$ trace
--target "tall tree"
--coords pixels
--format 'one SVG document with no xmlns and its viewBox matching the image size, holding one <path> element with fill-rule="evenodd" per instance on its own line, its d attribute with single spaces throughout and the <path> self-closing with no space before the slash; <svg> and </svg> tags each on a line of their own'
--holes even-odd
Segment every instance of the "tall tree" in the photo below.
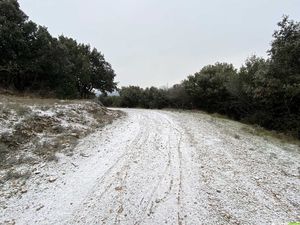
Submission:
<svg viewBox="0 0 300 225">
<path fill-rule="evenodd" d="M 109 63 L 105 61 L 104 56 L 95 49 L 91 50 L 90 46 L 85 44 L 78 44 L 74 39 L 61 36 L 57 39 L 52 37 L 48 32 L 46 27 L 39 26 L 30 20 L 20 8 L 17 0 L 0 0 L 0 82 L 0 86 L 6 88 L 10 87 L 20 91 L 28 90 L 46 94 L 54 94 L 59 97 L 68 98 L 86 98 L 93 95 L 93 89 L 98 89 L 105 93 L 107 91 L 111 91 L 116 87 L 116 83 L 114 82 L 115 74 Z"/>
<path fill-rule="evenodd" d="M 183 82 L 183 84 L 187 94 L 191 97 L 193 106 L 211 111 L 225 112 L 228 106 L 229 97 L 229 93 L 227 90 L 226 85 L 230 78 L 231 77 L 236 75 L 236 70 L 232 64 L 222 63 L 217 63 L 214 65 L 209 65 L 202 68 L 200 72 L 196 73 L 192 76 L 189 76 L 188 79 Z"/>
</svg>

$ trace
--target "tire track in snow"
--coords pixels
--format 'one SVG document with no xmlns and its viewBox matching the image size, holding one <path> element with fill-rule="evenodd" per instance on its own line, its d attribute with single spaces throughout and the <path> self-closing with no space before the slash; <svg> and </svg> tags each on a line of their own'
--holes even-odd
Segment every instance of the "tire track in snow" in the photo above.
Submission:
<svg viewBox="0 0 300 225">
<path fill-rule="evenodd" d="M 158 180 L 156 184 L 152 190 L 150 196 L 149 195 L 147 202 L 146 200 L 146 205 L 142 211 L 140 216 L 142 216 L 133 224 L 138 225 L 142 223 L 143 223 L 147 215 L 148 216 L 149 216 L 154 213 L 154 205 L 155 203 L 158 204 L 154 199 L 155 195 L 159 188 L 163 180 L 166 176 L 169 169 L 170 171 L 171 167 L 171 153 L 172 155 L 170 148 L 170 138 L 168 135 L 168 138 L 167 147 L 169 151 L 168 154 L 168 159 L 167 164 L 165 168 L 163 173 L 160 175 Z M 159 146 L 156 142 L 156 148 L 159 148 Z M 143 198 L 141 201 L 142 201 L 145 199 Z M 157 127 L 156 129 L 158 130 Z M 171 192 L 171 187 L 170 190 Z M 166 195 L 168 194 L 167 192 Z M 172 179 L 173 181 L 173 178 Z"/>
<path fill-rule="evenodd" d="M 73 214 L 73 221 L 79 221 L 81 217 L 84 217 L 84 215 L 81 215 L 82 208 L 86 208 L 87 203 L 92 199 L 96 192 L 97 201 L 100 201 L 102 198 L 112 186 L 117 178 L 118 177 L 114 177 L 112 181 L 109 182 L 109 183 L 99 195 L 98 193 L 99 185 L 101 186 L 106 183 L 104 181 L 111 175 L 113 170 L 116 169 L 117 166 L 122 163 L 122 160 L 125 160 L 125 166 L 124 164 L 120 170 L 121 172 L 126 166 L 127 168 L 126 163 L 132 154 L 134 154 L 134 150 L 139 149 L 145 142 L 149 136 L 147 132 L 147 127 L 145 127 L 143 121 L 145 120 L 139 120 L 141 129 L 137 136 L 134 138 L 130 144 L 126 146 L 126 151 L 119 157 L 117 159 L 109 169 L 101 176 L 90 190 L 86 197 L 79 205 Z M 146 136 L 144 135 L 145 133 L 146 131 Z"/>
<path fill-rule="evenodd" d="M 129 116 L 116 126 L 109 126 L 103 136 L 99 133 L 83 142 L 80 149 L 85 148 L 86 152 L 91 154 L 90 158 L 79 158 L 76 162 L 79 166 L 75 171 L 72 164 L 67 172 L 65 165 L 61 165 L 55 169 L 65 171 L 66 175 L 54 183 L 47 183 L 47 189 L 33 194 L 29 191 L 9 207 L 15 209 L 17 204 L 22 206 L 16 211 L 11 211 L 11 217 L 16 218 L 16 224 L 51 224 L 119 224 L 123 225 L 142 224 L 152 225 L 161 224 L 260 224 L 272 223 L 277 224 L 300 219 L 300 182 L 297 166 L 300 162 L 300 157 L 298 153 L 285 151 L 283 146 L 275 142 L 267 141 L 237 129 L 239 123 L 231 122 L 223 122 L 219 119 L 213 119 L 213 124 L 211 116 L 199 113 L 158 111 L 152 110 L 124 109 Z M 33 208 L 27 211 L 26 206 L 37 200 L 41 194 L 45 199 L 45 207 L 38 211 Z M 78 177 L 87 175 L 92 174 L 91 178 L 83 179 L 83 183 L 75 187 Z M 239 140 L 233 137 L 239 131 Z M 58 204 L 52 199 L 53 193 Z M 97 144 L 104 144 L 96 149 Z M 277 156 L 270 159 L 270 154 Z M 300 150 L 293 146 L 289 148 Z M 97 137 L 101 141 L 94 141 Z M 74 202 L 72 206 L 67 205 Z M 65 197 L 66 192 L 69 196 Z"/>
</svg>

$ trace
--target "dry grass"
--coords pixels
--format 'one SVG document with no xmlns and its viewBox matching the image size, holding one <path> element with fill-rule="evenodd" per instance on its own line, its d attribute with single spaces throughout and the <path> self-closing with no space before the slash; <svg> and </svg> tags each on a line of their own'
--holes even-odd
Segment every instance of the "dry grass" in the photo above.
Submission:
<svg viewBox="0 0 300 225">
<path fill-rule="evenodd" d="M 10 169 L 6 174 L 6 175 L 5 179 L 7 180 L 16 179 L 20 179 L 20 178 L 24 179 L 28 179 L 30 177 L 31 173 L 29 170 L 20 170 Z"/>
<path fill-rule="evenodd" d="M 267 130 L 257 125 L 244 125 L 243 123 L 243 125 L 241 128 L 242 131 L 249 133 L 253 135 L 259 136 L 265 138 L 270 138 L 275 139 L 283 143 L 287 143 L 296 145 L 300 146 L 300 140 L 296 139 L 295 137 L 289 136 L 280 132 Z"/>
<path fill-rule="evenodd" d="M 14 167 L 20 165 L 30 165 L 42 161 L 57 161 L 56 152 L 64 152 L 69 155 L 77 144 L 78 140 L 92 132 L 99 127 L 103 126 L 121 115 L 118 113 L 111 113 L 106 109 L 92 101 L 76 100 L 70 100 L 46 99 L 31 97 L 26 97 L 0 94 L 0 170 L 6 170 L 8 174 L 8 178 L 18 179 L 18 175 L 12 172 Z"/>
<path fill-rule="evenodd" d="M 275 139 L 283 143 L 292 144 L 300 146 L 300 140 L 292 136 L 290 136 L 286 134 L 275 131 L 268 130 L 264 128 L 257 125 L 256 125 L 245 123 L 241 121 L 236 121 L 229 118 L 227 116 L 216 113 L 211 114 L 203 111 L 197 110 L 191 110 L 171 109 L 167 109 L 165 110 L 179 112 L 199 113 L 210 116 L 210 118 L 209 116 L 211 122 L 216 123 L 217 121 L 228 122 L 228 121 L 233 122 L 240 124 L 240 129 L 241 131 L 249 133 L 253 135 L 259 136 L 265 138 L 270 138 Z M 232 136 L 237 139 L 240 139 L 240 135 L 236 134 Z"/>
<path fill-rule="evenodd" d="M 7 104 L 12 103 L 16 104 L 20 106 L 30 106 L 35 105 L 43 107 L 47 108 L 46 109 L 56 104 L 64 105 L 69 104 L 78 104 L 85 103 L 88 101 L 86 100 L 64 100 L 53 98 L 41 98 L 33 96 L 23 95 L 25 96 L 20 96 L 10 95 L 0 94 L 0 103 L 2 103 Z"/>
</svg>

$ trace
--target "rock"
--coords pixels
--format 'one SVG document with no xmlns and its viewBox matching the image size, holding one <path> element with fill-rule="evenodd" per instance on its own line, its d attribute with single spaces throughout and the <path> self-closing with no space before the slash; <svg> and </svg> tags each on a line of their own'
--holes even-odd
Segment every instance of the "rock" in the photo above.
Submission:
<svg viewBox="0 0 300 225">
<path fill-rule="evenodd" d="M 71 133 L 70 136 L 77 138 L 79 138 L 79 134 L 75 133 Z"/>
<path fill-rule="evenodd" d="M 117 212 L 119 213 L 117 214 L 120 214 L 124 211 L 123 206 L 120 206 Z"/>
<path fill-rule="evenodd" d="M 80 153 L 80 156 L 84 157 L 88 157 L 90 156 L 84 153 Z"/>
<path fill-rule="evenodd" d="M 70 144 L 68 143 L 66 143 L 61 145 L 65 148 L 69 148 L 70 146 Z"/>
<path fill-rule="evenodd" d="M 123 189 L 121 186 L 119 187 L 115 187 L 115 190 L 118 191 L 122 191 Z"/>
<path fill-rule="evenodd" d="M 240 139 L 240 136 L 236 134 L 234 136 L 235 139 Z"/>
<path fill-rule="evenodd" d="M 78 167 L 78 165 L 72 162 L 71 163 L 74 167 Z"/>
<path fill-rule="evenodd" d="M 28 190 L 24 187 L 22 187 L 21 192 L 22 194 L 27 193 Z"/>
<path fill-rule="evenodd" d="M 72 156 L 75 154 L 73 152 L 68 152 L 64 155 L 71 157 L 69 156 Z"/>
<path fill-rule="evenodd" d="M 16 224 L 15 220 L 9 220 L 11 221 L 7 220 L 3 222 L 8 225 L 15 225 Z"/>
<path fill-rule="evenodd" d="M 26 180 L 25 182 L 24 180 L 20 182 L 20 186 L 24 186 L 26 184 Z"/>
<path fill-rule="evenodd" d="M 44 205 L 39 205 L 36 209 L 36 211 L 38 211 L 42 209 L 43 207 L 44 209 Z"/>
<path fill-rule="evenodd" d="M 64 130 L 65 129 L 61 126 L 59 125 L 55 125 L 53 126 L 52 127 L 53 131 L 58 133 L 62 133 Z"/>
<path fill-rule="evenodd" d="M 57 179 L 57 177 L 52 176 L 50 177 L 49 177 L 48 181 L 52 183 L 56 181 Z"/>
<path fill-rule="evenodd" d="M 39 170 L 37 170 L 33 173 L 37 175 L 41 173 Z"/>
<path fill-rule="evenodd" d="M 12 193 L 8 193 L 6 196 L 7 199 L 9 199 L 14 195 Z"/>
</svg>

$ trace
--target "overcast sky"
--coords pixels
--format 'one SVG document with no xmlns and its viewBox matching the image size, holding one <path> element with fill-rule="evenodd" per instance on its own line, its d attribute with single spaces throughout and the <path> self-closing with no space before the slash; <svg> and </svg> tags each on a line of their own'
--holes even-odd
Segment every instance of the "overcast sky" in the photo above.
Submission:
<svg viewBox="0 0 300 225">
<path fill-rule="evenodd" d="M 57 36 L 62 34 L 74 38 L 79 42 L 89 43 L 103 53 L 107 61 L 111 63 L 117 75 L 116 80 L 120 85 L 161 86 L 172 85 L 181 81 L 188 75 L 199 71 L 202 66 L 218 62 L 231 62 L 238 68 L 245 59 L 253 54 L 266 57 L 266 51 L 269 47 L 272 34 L 283 14 L 287 14 L 294 20 L 300 21 L 300 0 L 294 0 L 168 0 L 19 0 L 22 10 L 36 23 L 46 26 L 52 35 Z"/>
</svg>

